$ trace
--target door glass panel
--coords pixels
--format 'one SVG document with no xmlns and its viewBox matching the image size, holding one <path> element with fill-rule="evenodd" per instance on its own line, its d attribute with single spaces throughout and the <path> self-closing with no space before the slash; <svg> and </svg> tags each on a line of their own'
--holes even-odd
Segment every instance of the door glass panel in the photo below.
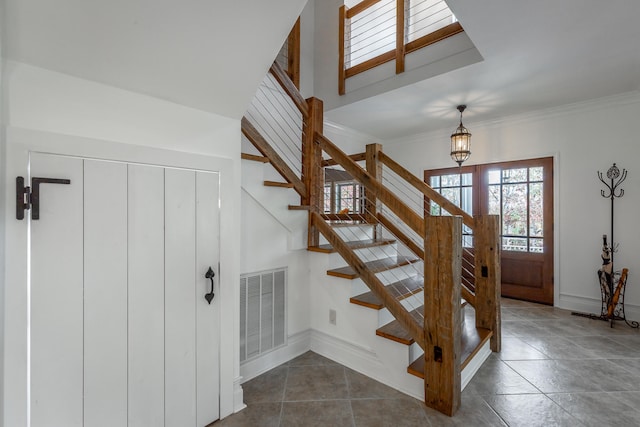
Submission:
<svg viewBox="0 0 640 427">
<path fill-rule="evenodd" d="M 499 185 L 490 185 L 488 188 L 489 211 L 489 215 L 501 215 L 501 194 Z"/>
<path fill-rule="evenodd" d="M 529 251 L 535 253 L 543 253 L 543 239 L 539 238 L 531 238 L 529 242 L 530 242 Z"/>
<path fill-rule="evenodd" d="M 543 190 L 542 183 L 531 183 L 529 186 L 529 236 L 543 237 Z"/>
<path fill-rule="evenodd" d="M 543 167 L 531 167 L 533 168 L 529 168 L 529 181 L 542 181 L 543 179 Z"/>
<path fill-rule="evenodd" d="M 543 181 L 544 167 L 535 167 L 513 168 L 501 170 L 488 170 L 487 175 L 488 184 L 487 188 L 488 214 L 501 216 L 501 226 L 503 241 L 503 251 L 519 251 L 541 253 L 545 250 L 542 242 L 544 226 Z"/>
<path fill-rule="evenodd" d="M 454 204 L 459 207 L 467 213 L 473 216 L 473 173 L 455 173 L 451 174 L 438 175 L 429 177 L 429 181 L 432 188 Z M 443 209 L 433 201 L 430 201 L 429 212 L 431 216 L 450 215 L 450 213 Z M 463 226 L 463 247 L 471 247 L 473 243 L 472 235 L 472 231 L 468 226 Z"/>
<path fill-rule="evenodd" d="M 517 169 L 506 169 L 502 171 L 503 184 L 504 183 L 527 182 L 527 168 L 519 168 Z"/>
<path fill-rule="evenodd" d="M 460 175 L 458 174 L 452 174 L 448 175 L 442 175 L 441 178 L 441 187 L 459 187 L 460 183 Z"/>
<path fill-rule="evenodd" d="M 489 171 L 488 172 L 488 184 L 499 184 L 501 183 L 500 176 L 500 170 L 491 170 Z"/>
<path fill-rule="evenodd" d="M 444 188 L 441 190 L 441 194 L 450 201 L 454 203 L 456 206 L 460 206 L 460 189 L 458 188 Z M 449 213 L 445 211 L 442 215 L 449 215 Z"/>
<path fill-rule="evenodd" d="M 510 251 L 527 252 L 528 250 L 527 243 L 527 239 L 525 238 L 507 237 L 503 237 L 502 242 L 503 240 L 503 250 Z"/>
<path fill-rule="evenodd" d="M 502 187 L 502 220 L 503 224 L 502 229 L 504 235 L 517 236 L 527 236 L 527 188 L 526 184 L 509 184 Z"/>
</svg>

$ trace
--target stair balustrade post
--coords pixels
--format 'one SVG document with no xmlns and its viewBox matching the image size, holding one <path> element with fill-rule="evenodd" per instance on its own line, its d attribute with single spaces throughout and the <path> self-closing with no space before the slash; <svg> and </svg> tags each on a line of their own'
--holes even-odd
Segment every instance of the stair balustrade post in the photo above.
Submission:
<svg viewBox="0 0 640 427">
<path fill-rule="evenodd" d="M 324 171 L 322 167 L 322 150 L 315 141 L 315 133 L 323 134 L 323 101 L 317 98 L 312 97 L 307 99 L 308 110 L 309 114 L 303 121 L 302 152 L 302 178 L 307 191 L 307 196 L 301 199 L 303 205 L 310 206 L 308 225 L 308 246 L 318 246 L 319 242 L 319 232 L 312 220 L 311 212 L 323 213 L 324 191 Z"/>
<path fill-rule="evenodd" d="M 493 334 L 490 342 L 491 350 L 498 353 L 501 348 L 501 322 L 500 299 L 501 295 L 500 236 L 500 221 L 498 215 L 475 215 L 474 239 L 475 255 L 475 296 L 476 326 L 491 330 Z"/>
<path fill-rule="evenodd" d="M 373 178 L 379 182 L 382 182 L 382 162 L 380 161 L 379 154 L 382 150 L 382 144 L 368 144 L 366 147 L 365 158 L 367 171 Z M 372 224 L 377 224 L 378 222 L 377 217 L 378 209 L 381 205 L 373 192 L 365 189 L 364 199 L 365 197 L 364 209 L 365 209 L 364 213 L 367 223 Z M 378 231 L 378 227 L 374 227 L 374 234 L 373 238 L 377 238 Z"/>
<path fill-rule="evenodd" d="M 461 305 L 462 218 L 458 216 L 425 216 L 424 257 L 424 300 L 425 374 L 424 381 L 426 405 L 450 416 L 454 414 L 460 406 L 461 400 L 461 336 L 462 332 Z"/>
</svg>

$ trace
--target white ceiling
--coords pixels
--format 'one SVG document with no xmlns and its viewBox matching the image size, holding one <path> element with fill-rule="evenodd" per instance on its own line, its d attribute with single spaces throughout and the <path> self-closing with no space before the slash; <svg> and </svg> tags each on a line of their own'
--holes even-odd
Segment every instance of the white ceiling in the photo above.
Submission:
<svg viewBox="0 0 640 427">
<path fill-rule="evenodd" d="M 640 0 L 617 0 L 609 2 L 598 0 L 540 0 L 536 1 L 514 0 L 446 0 L 483 57 L 484 61 L 327 112 L 324 116 L 332 122 L 356 129 L 381 139 L 389 140 L 439 129 L 456 127 L 458 114 L 455 108 L 458 104 L 467 104 L 463 122 L 483 121 L 640 89 Z"/>
<path fill-rule="evenodd" d="M 149 95 L 234 118 L 241 117 L 306 0 L 5 0 L 4 54 L 9 58 L 37 66 Z M 456 105 L 466 102 L 465 123 L 488 120 L 526 112 L 640 89 L 640 0 L 537 0 L 447 0 L 449 4 L 482 56 L 484 61 L 327 112 L 325 117 L 332 122 L 356 129 L 385 140 L 456 126 Z"/>
<path fill-rule="evenodd" d="M 4 55 L 11 59 L 82 78 L 149 95 L 199 109 L 234 118 L 241 117 L 307 0 L 56 0 L 4 0 Z"/>
</svg>

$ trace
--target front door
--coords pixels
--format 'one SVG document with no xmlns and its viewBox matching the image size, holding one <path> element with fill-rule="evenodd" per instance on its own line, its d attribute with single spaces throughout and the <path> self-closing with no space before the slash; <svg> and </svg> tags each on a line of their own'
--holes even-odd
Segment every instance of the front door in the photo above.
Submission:
<svg viewBox="0 0 640 427">
<path fill-rule="evenodd" d="M 211 289 L 211 280 L 204 277 L 210 266 L 217 275 L 219 254 L 219 177 L 217 173 L 32 153 L 30 157 L 30 177 L 67 178 L 71 184 L 40 184 L 40 219 L 30 221 L 29 358 L 29 414 L 32 426 L 204 426 L 219 418 L 219 309 L 216 298 L 209 304 L 204 297 Z"/>
<path fill-rule="evenodd" d="M 425 171 L 425 181 L 450 200 L 470 214 L 493 214 L 501 216 L 501 234 L 502 254 L 501 259 L 502 295 L 520 299 L 548 304 L 553 304 L 553 158 L 540 158 L 520 161 L 507 162 Z M 467 248 L 464 253 L 465 258 L 470 257 L 472 253 L 471 245 L 472 237 L 468 235 L 463 243 Z M 429 211 L 433 215 L 440 215 L 439 208 L 432 206 Z M 470 232 L 465 226 L 464 234 Z"/>
</svg>

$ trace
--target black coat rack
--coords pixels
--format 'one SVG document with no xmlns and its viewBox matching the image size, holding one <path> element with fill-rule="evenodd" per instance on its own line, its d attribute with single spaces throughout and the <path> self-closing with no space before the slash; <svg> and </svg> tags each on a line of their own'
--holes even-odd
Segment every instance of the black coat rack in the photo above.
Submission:
<svg viewBox="0 0 640 427">
<path fill-rule="evenodd" d="M 627 321 L 624 309 L 624 297 L 626 286 L 628 269 L 623 269 L 621 273 L 614 270 L 614 254 L 617 250 L 618 246 L 614 239 L 614 203 L 616 199 L 624 196 L 624 190 L 619 186 L 626 180 L 627 172 L 623 167 L 622 172 L 614 163 L 606 172 L 606 181 L 602 172 L 598 171 L 597 175 L 600 181 L 605 185 L 606 189 L 601 189 L 601 196 L 610 199 L 611 206 L 610 245 L 607 245 L 607 236 L 603 234 L 603 267 L 597 271 L 601 290 L 601 315 L 573 312 L 571 314 L 609 321 L 612 328 L 615 320 L 624 320 L 627 325 L 633 328 L 639 328 L 640 324 L 635 321 Z"/>
</svg>

